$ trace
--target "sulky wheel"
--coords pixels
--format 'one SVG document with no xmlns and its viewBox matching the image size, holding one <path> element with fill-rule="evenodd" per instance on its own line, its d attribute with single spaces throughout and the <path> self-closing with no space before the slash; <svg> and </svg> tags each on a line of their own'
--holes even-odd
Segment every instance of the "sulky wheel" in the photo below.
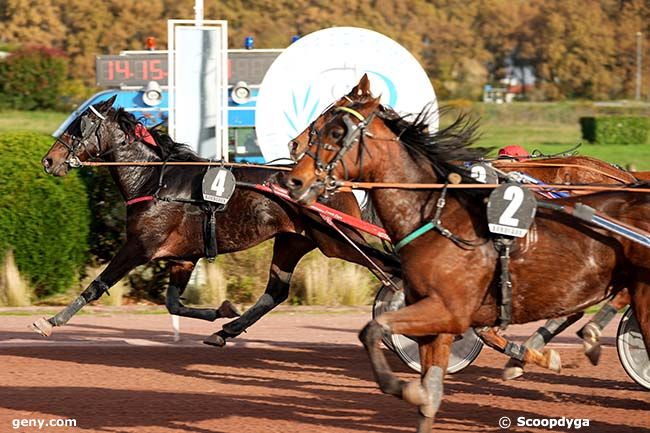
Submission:
<svg viewBox="0 0 650 433">
<path fill-rule="evenodd" d="M 472 363 L 479 354 L 483 346 L 483 342 L 474 331 L 473 329 L 469 329 L 466 333 L 461 336 L 457 337 L 456 341 L 452 344 L 447 373 L 455 373 L 463 369 Z M 388 337 L 384 337 L 382 341 L 390 350 L 394 351 L 405 364 L 417 372 L 420 372 L 420 366 L 419 351 L 417 343 L 412 339 L 406 336 L 399 334 L 392 334 Z M 373 318 L 377 317 L 383 312 L 396 310 L 405 306 L 404 291 L 394 292 L 392 288 L 387 286 L 382 285 L 379 290 L 376 296 L 373 307 Z M 398 287 L 402 287 L 402 280 L 396 277 L 392 279 Z"/>
<path fill-rule="evenodd" d="M 635 316 L 632 308 L 628 308 L 621 320 L 617 332 L 617 349 L 619 358 L 627 374 L 636 382 L 643 387 L 650 390 L 650 361 L 640 329 L 639 324 Z"/>
</svg>

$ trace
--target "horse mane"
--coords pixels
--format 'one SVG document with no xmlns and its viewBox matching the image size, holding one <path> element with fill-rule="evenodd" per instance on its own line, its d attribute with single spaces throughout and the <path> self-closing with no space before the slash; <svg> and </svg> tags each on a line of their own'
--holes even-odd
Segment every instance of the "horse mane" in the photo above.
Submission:
<svg viewBox="0 0 650 433">
<path fill-rule="evenodd" d="M 492 149 L 480 147 L 471 147 L 479 137 L 478 131 L 479 119 L 465 112 L 460 112 L 451 124 L 434 132 L 429 131 L 429 122 L 434 115 L 439 119 L 453 110 L 451 107 L 444 107 L 433 110 L 433 104 L 427 104 L 419 114 L 400 115 L 391 108 L 382 106 L 379 116 L 405 147 L 410 155 L 417 161 L 424 159 L 442 179 L 446 179 L 451 172 L 456 172 L 469 179 L 468 172 L 461 167 L 458 163 L 476 161 L 485 157 Z"/>
<path fill-rule="evenodd" d="M 157 147 L 152 147 L 163 161 L 206 161 L 206 159 L 201 157 L 194 152 L 188 145 L 176 142 L 167 134 L 159 131 L 157 126 L 153 128 L 148 128 L 148 130 L 158 145 Z M 135 131 L 136 127 L 140 122 L 134 115 L 126 111 L 121 107 L 112 113 L 113 118 L 118 124 L 122 131 L 132 139 L 136 137 Z"/>
</svg>

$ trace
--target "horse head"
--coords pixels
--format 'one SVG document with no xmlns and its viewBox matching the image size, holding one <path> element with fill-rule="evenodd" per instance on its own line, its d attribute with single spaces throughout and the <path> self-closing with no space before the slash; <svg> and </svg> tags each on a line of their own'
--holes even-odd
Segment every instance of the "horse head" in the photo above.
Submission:
<svg viewBox="0 0 650 433">
<path fill-rule="evenodd" d="M 331 105 L 300 134 L 289 142 L 290 158 L 297 162 L 304 156 L 310 146 L 310 144 L 315 138 L 315 133 L 324 126 L 329 113 L 332 113 L 339 107 L 347 106 L 373 97 L 370 92 L 370 83 L 367 74 L 364 74 L 359 83 L 351 89 L 349 93 L 338 100 Z"/>
<path fill-rule="evenodd" d="M 302 203 L 313 203 L 318 196 L 334 191 L 339 179 L 356 179 L 363 166 L 363 155 L 366 142 L 372 137 L 394 137 L 381 122 L 373 122 L 378 112 L 384 110 L 378 99 L 370 93 L 370 84 L 366 74 L 350 93 L 337 101 L 328 108 L 290 143 L 291 156 L 297 163 L 291 173 L 283 179 L 293 197 Z"/>
<path fill-rule="evenodd" d="M 149 131 L 130 114 L 121 109 L 114 109 L 113 107 L 116 97 L 114 96 L 106 100 L 91 106 L 77 117 L 56 140 L 42 160 L 46 172 L 58 176 L 65 176 L 71 168 L 79 166 L 90 159 L 103 160 L 115 160 L 118 147 L 124 144 L 130 144 L 136 141 L 141 141 L 146 144 L 145 148 L 157 148 L 157 143 Z M 150 149 L 146 152 L 151 153 Z"/>
<path fill-rule="evenodd" d="M 293 198 L 304 204 L 313 203 L 318 196 L 335 192 L 341 180 L 353 180 L 403 182 L 444 181 L 451 172 L 465 174 L 461 163 L 467 161 L 475 161 L 483 158 L 489 149 L 470 147 L 477 138 L 478 121 L 466 113 L 461 113 L 445 127 L 439 130 L 430 130 L 429 125 L 434 115 L 438 118 L 450 109 L 432 110 L 432 105 L 426 105 L 419 114 L 400 115 L 391 108 L 384 106 L 370 92 L 368 79 L 365 75 L 350 93 L 330 107 L 293 141 L 297 163 L 293 170 L 284 177 L 284 183 L 291 192 Z"/>
</svg>

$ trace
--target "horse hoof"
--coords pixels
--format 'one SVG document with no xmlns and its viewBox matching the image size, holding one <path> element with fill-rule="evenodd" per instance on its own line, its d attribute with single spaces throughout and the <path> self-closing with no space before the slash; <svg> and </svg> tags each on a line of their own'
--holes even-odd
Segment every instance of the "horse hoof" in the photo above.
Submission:
<svg viewBox="0 0 650 433">
<path fill-rule="evenodd" d="M 503 379 L 507 381 L 515 379 L 522 376 L 524 373 L 524 362 L 511 358 L 507 363 L 504 369 L 503 374 Z"/>
<path fill-rule="evenodd" d="M 41 317 L 32 324 L 28 326 L 30 329 L 44 337 L 48 337 L 52 334 L 53 326 L 45 317 Z"/>
<path fill-rule="evenodd" d="M 223 318 L 233 318 L 241 316 L 241 314 L 234 304 L 227 300 L 225 300 L 218 309 L 219 316 Z"/>
<path fill-rule="evenodd" d="M 601 346 L 598 341 L 592 342 L 584 341 L 584 348 L 585 354 L 593 366 L 598 365 L 601 353 Z"/>
<path fill-rule="evenodd" d="M 226 341 L 219 333 L 215 333 L 205 338 L 203 341 L 204 344 L 219 347 L 224 347 L 226 343 Z"/>
<path fill-rule="evenodd" d="M 412 380 L 402 385 L 402 399 L 407 402 L 415 406 L 422 406 L 427 404 L 429 399 L 427 395 L 426 390 L 422 385 L 421 380 Z"/>
<path fill-rule="evenodd" d="M 550 349 L 544 352 L 544 353 L 548 360 L 548 368 L 553 371 L 557 373 L 561 372 L 561 358 L 559 354 L 556 350 Z"/>
</svg>

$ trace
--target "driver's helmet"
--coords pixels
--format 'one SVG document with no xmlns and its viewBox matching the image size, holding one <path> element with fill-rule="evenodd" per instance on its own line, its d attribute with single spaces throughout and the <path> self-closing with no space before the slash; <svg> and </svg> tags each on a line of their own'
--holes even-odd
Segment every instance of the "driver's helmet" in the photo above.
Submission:
<svg viewBox="0 0 650 433">
<path fill-rule="evenodd" d="M 500 158 L 507 159 L 511 158 L 519 161 L 527 159 L 530 155 L 522 146 L 518 145 L 509 145 L 502 148 L 498 150 L 498 157 Z"/>
</svg>

